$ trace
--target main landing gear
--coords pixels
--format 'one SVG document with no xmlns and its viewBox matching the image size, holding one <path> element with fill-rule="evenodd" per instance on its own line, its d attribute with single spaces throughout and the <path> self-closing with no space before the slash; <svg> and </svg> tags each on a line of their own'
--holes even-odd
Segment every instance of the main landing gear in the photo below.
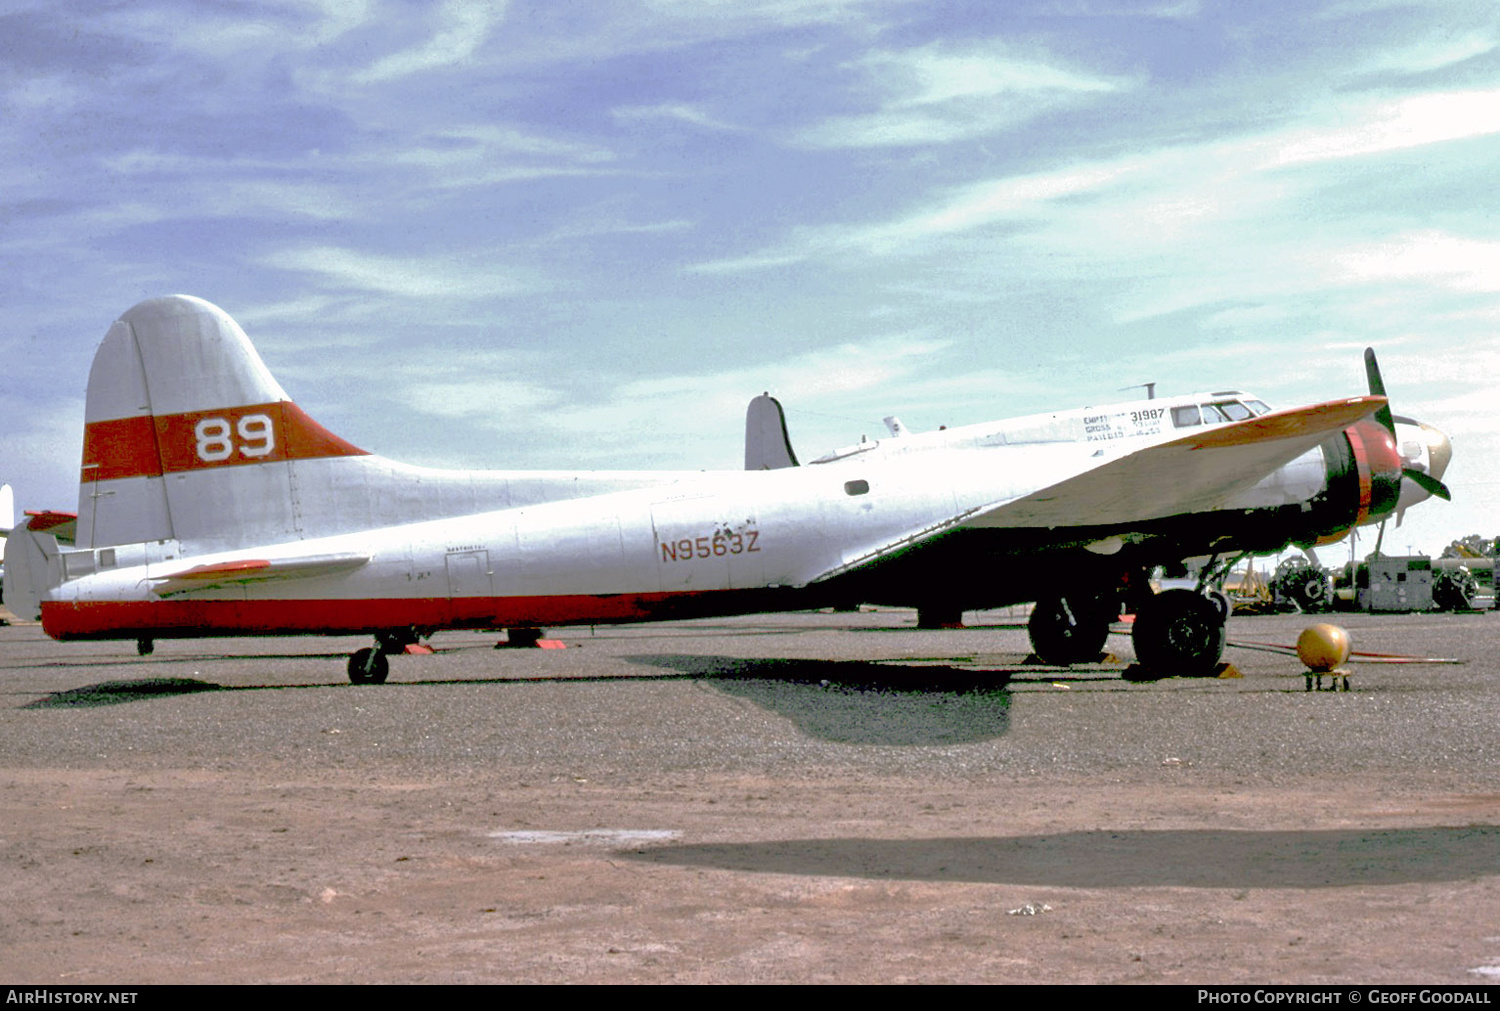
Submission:
<svg viewBox="0 0 1500 1011">
<path fill-rule="evenodd" d="M 1140 665 L 1151 672 L 1165 676 L 1205 677 L 1214 674 L 1222 657 L 1227 635 L 1227 615 L 1219 603 L 1202 593 L 1187 589 L 1168 589 L 1145 599 L 1138 609 L 1133 631 L 1134 647 Z"/>
<path fill-rule="evenodd" d="M 1033 650 L 1039 659 L 1048 665 L 1067 666 L 1098 661 L 1108 634 L 1110 623 L 1118 617 L 1119 605 L 1112 597 L 1091 597 L 1087 595 L 1054 596 L 1037 601 L 1028 622 L 1028 630 Z"/>
<path fill-rule="evenodd" d="M 1161 676 L 1209 676 L 1215 673 L 1221 660 L 1227 636 L 1228 601 L 1220 593 L 1171 588 L 1160 593 L 1146 595 L 1137 606 L 1133 634 L 1135 652 L 1141 667 Z M 1113 593 L 1094 597 L 1083 594 L 1052 596 L 1037 602 L 1027 626 L 1034 652 L 1046 665 L 1067 666 L 1099 661 L 1111 624 L 1119 615 L 1118 599 Z"/>
</svg>

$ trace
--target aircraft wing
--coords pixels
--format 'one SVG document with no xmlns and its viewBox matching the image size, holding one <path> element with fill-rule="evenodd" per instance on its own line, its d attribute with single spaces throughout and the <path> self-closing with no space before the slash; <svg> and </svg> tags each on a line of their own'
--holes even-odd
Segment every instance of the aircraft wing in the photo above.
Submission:
<svg viewBox="0 0 1500 1011">
<path fill-rule="evenodd" d="M 367 563 L 371 556 L 357 553 L 302 556 L 282 559 L 238 559 L 200 565 L 165 575 L 151 577 L 155 594 L 163 597 L 195 590 L 206 589 L 225 585 L 311 577 L 350 571 Z"/>
<path fill-rule="evenodd" d="M 880 563 L 957 528 L 1024 528 L 1115 527 L 1122 531 L 1146 521 L 1222 508 L 1227 500 L 1258 483 L 1269 474 L 1360 419 L 1373 415 L 1385 402 L 1385 397 L 1365 396 L 1272 413 L 1234 423 L 1196 429 L 1187 435 L 1130 453 L 1022 497 L 974 507 L 942 521 L 880 545 L 808 580 L 815 584 Z"/>
<path fill-rule="evenodd" d="M 1255 485 L 1269 474 L 1355 422 L 1376 413 L 1386 402 L 1385 397 L 1365 396 L 1275 412 L 1231 424 L 1196 429 L 1176 439 L 1142 449 L 1015 500 L 985 510 L 963 524 L 972 527 L 1035 527 L 1116 526 L 1223 508 L 1229 499 Z"/>
</svg>

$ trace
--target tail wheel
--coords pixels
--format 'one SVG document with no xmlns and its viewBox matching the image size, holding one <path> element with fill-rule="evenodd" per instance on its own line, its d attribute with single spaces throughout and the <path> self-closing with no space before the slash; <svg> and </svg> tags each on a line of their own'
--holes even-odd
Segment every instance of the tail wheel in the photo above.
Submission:
<svg viewBox="0 0 1500 1011">
<path fill-rule="evenodd" d="M 1097 661 L 1106 641 L 1112 616 L 1103 598 L 1070 598 L 1056 596 L 1036 602 L 1028 623 L 1028 630 L 1033 650 L 1043 662 L 1051 665 L 1066 666 Z"/>
<path fill-rule="evenodd" d="M 1165 676 L 1207 676 L 1213 674 L 1222 656 L 1226 638 L 1226 623 L 1217 606 L 1204 595 L 1186 589 L 1174 589 L 1161 592 L 1145 602 L 1139 610 L 1133 632 L 1135 651 L 1141 665 L 1151 671 Z"/>
<path fill-rule="evenodd" d="M 355 684 L 382 684 L 386 682 L 389 670 L 389 665 L 386 655 L 378 649 L 366 647 L 352 654 L 348 662 L 347 670 L 350 681 Z"/>
</svg>

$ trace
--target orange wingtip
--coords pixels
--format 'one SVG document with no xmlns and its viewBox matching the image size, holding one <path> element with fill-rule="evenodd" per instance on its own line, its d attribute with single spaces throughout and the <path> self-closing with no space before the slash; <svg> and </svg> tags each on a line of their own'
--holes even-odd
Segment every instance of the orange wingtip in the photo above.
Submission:
<svg viewBox="0 0 1500 1011">
<path fill-rule="evenodd" d="M 1275 412 L 1197 433 L 1183 439 L 1178 443 L 1192 449 L 1223 448 L 1295 437 L 1303 435 L 1338 431 L 1375 412 L 1387 403 L 1386 397 L 1363 396 Z"/>
</svg>

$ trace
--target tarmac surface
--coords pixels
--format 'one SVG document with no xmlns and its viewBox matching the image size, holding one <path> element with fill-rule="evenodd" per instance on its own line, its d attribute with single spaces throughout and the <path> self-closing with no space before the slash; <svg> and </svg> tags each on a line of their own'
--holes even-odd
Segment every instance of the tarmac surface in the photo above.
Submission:
<svg viewBox="0 0 1500 1011">
<path fill-rule="evenodd" d="M 393 657 L 388 685 L 349 685 L 343 663 L 363 638 L 163 641 L 145 658 L 129 643 L 52 643 L 34 623 L 0 627 L 0 983 L 347 982 L 858 982 L 1495 983 L 1500 971 L 1500 615 L 1338 615 L 1357 651 L 1462 660 L 1462 664 L 1351 663 L 1350 691 L 1309 691 L 1296 657 L 1235 645 L 1226 653 L 1240 677 L 1135 681 L 1121 676 L 1131 656 L 1128 635 L 1110 636 L 1118 660 L 1071 671 L 1027 665 L 1024 617 L 971 612 L 966 630 L 916 631 L 914 612 L 884 609 L 549 631 L 566 649 L 492 649 L 498 635 L 439 633 L 434 655 Z M 1310 617 L 1234 617 L 1231 644 L 1292 644 Z"/>
</svg>

